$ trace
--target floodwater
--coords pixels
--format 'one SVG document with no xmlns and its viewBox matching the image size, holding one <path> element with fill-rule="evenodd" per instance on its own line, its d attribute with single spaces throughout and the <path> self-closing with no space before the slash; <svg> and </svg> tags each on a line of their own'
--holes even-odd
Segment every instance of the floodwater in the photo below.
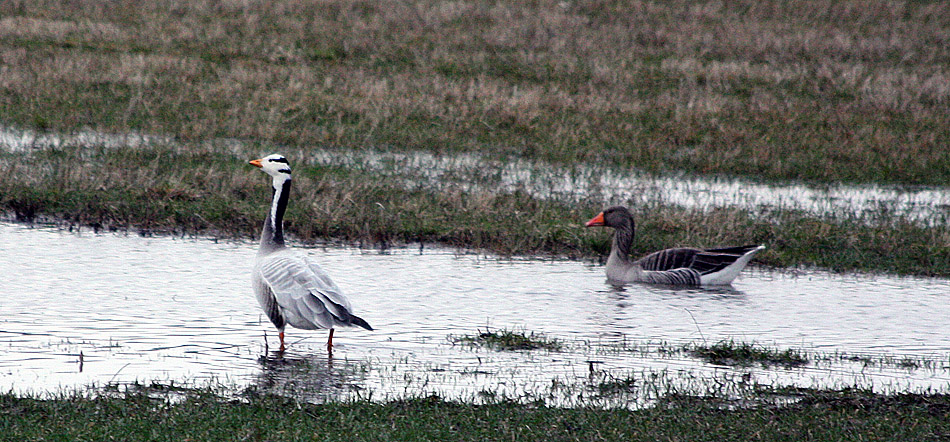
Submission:
<svg viewBox="0 0 950 442">
<path fill-rule="evenodd" d="M 354 309 L 377 330 L 337 329 L 333 357 L 326 355 L 326 331 L 287 330 L 289 350 L 279 356 L 275 331 L 260 311 L 250 289 L 249 274 L 257 246 L 248 242 L 219 242 L 206 238 L 143 237 L 132 234 L 70 232 L 56 228 L 0 223 L 0 263 L 4 276 L 0 307 L 0 390 L 46 394 L 116 384 L 156 382 L 200 386 L 214 384 L 236 392 L 261 391 L 289 395 L 304 401 L 356 398 L 389 399 L 430 394 L 462 399 L 497 397 L 543 399 L 555 404 L 629 400 L 599 397 L 592 387 L 596 380 L 635 378 L 644 395 L 630 400 L 645 401 L 669 388 L 702 392 L 712 382 L 745 376 L 761 383 L 810 387 L 858 385 L 884 391 L 946 388 L 950 385 L 949 280 L 878 275 L 838 275 L 817 271 L 781 272 L 748 268 L 731 287 L 709 289 L 606 285 L 602 266 L 572 261 L 504 260 L 431 247 L 377 250 L 338 247 L 300 248 L 323 265 L 353 302 Z M 801 350 L 819 359 L 803 368 L 729 368 L 708 364 L 683 353 L 666 351 L 684 344 L 714 343 L 723 339 Z M 476 335 L 490 328 L 538 333 L 565 343 L 564 351 L 497 351 L 453 343 L 451 337 Z M 893 362 L 916 360 L 916 369 Z"/>
</svg>

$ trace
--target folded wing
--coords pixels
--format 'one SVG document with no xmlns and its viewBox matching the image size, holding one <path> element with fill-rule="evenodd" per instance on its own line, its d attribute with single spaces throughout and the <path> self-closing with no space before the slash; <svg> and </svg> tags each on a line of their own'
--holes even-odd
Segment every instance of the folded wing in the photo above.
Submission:
<svg viewBox="0 0 950 442">
<path fill-rule="evenodd" d="M 682 268 L 688 268 L 696 271 L 701 275 L 711 274 L 722 270 L 734 263 L 747 253 L 760 246 L 746 246 L 702 250 L 690 248 L 673 248 L 659 251 L 641 258 L 638 262 L 644 270 L 655 271 L 665 271 Z"/>
<path fill-rule="evenodd" d="M 298 328 L 310 329 L 323 328 L 332 328 L 336 326 L 357 325 L 373 330 L 365 321 L 351 313 L 350 303 L 342 294 L 339 288 L 320 266 L 303 255 L 288 250 L 270 254 L 263 258 L 259 266 L 262 279 L 272 291 L 276 300 L 290 324 Z"/>
</svg>

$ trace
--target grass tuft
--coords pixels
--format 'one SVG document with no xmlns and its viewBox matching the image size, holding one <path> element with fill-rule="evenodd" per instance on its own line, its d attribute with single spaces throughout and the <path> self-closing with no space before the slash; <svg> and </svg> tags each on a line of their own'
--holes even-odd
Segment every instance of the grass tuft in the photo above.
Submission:
<svg viewBox="0 0 950 442">
<path fill-rule="evenodd" d="M 804 354 L 794 349 L 788 349 L 780 351 L 766 348 L 748 343 L 737 343 L 731 340 L 724 340 L 710 346 L 694 344 L 690 344 L 685 347 L 686 352 L 712 364 L 745 367 L 760 363 L 763 367 L 778 366 L 790 368 L 803 366 L 810 363 Z"/>
<path fill-rule="evenodd" d="M 528 333 L 504 329 L 498 330 L 486 330 L 487 331 L 481 332 L 474 336 L 449 336 L 449 342 L 489 348 L 500 351 L 507 351 L 530 350 L 542 349 L 550 351 L 561 351 L 564 345 L 557 339 L 549 338 L 542 334 L 533 332 Z"/>
</svg>

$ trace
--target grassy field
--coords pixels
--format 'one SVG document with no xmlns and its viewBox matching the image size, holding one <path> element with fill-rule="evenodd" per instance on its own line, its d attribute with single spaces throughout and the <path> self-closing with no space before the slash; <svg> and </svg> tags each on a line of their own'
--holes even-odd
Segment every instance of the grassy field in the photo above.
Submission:
<svg viewBox="0 0 950 442">
<path fill-rule="evenodd" d="M 538 2 L 330 1 L 171 2 L 15 1 L 0 3 L 0 121 L 19 127 L 66 131 L 83 128 L 116 133 L 135 131 L 193 139 L 230 137 L 291 146 L 330 146 L 347 149 L 371 146 L 438 152 L 471 151 L 538 158 L 556 162 L 607 162 L 654 171 L 684 170 L 700 174 L 732 174 L 758 178 L 947 185 L 950 179 L 950 70 L 950 5 L 940 2 L 690 1 L 653 2 L 623 1 Z"/>
<path fill-rule="evenodd" d="M 846 441 L 944 441 L 950 434 L 950 398 L 944 395 L 877 395 L 859 390 L 846 389 L 837 391 L 792 390 L 771 392 L 798 399 L 793 405 L 726 408 L 720 401 L 693 397 L 676 397 L 665 400 L 660 406 L 636 411 L 585 408 L 565 409 L 500 402 L 478 405 L 446 401 L 432 397 L 377 404 L 363 401 L 317 405 L 303 404 L 271 396 L 252 397 L 244 401 L 226 400 L 207 392 L 186 393 L 186 399 L 174 402 L 142 392 L 97 398 L 75 395 L 46 400 L 0 394 L 0 440 L 19 441 L 48 440 L 220 440 L 423 441 L 438 440 L 601 441 L 745 441 L 768 440 Z"/>
</svg>

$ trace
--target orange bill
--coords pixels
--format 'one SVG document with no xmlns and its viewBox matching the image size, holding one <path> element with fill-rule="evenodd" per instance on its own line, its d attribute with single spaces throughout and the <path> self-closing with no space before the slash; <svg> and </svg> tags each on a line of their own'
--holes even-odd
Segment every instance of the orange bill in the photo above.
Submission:
<svg viewBox="0 0 950 442">
<path fill-rule="evenodd" d="M 249 164 L 253 165 L 260 168 L 261 167 L 262 167 L 261 159 L 257 159 L 249 161 Z"/>
<path fill-rule="evenodd" d="M 605 225 L 604 216 L 603 212 L 601 212 L 585 224 L 585 227 L 599 226 L 603 226 Z"/>
</svg>

